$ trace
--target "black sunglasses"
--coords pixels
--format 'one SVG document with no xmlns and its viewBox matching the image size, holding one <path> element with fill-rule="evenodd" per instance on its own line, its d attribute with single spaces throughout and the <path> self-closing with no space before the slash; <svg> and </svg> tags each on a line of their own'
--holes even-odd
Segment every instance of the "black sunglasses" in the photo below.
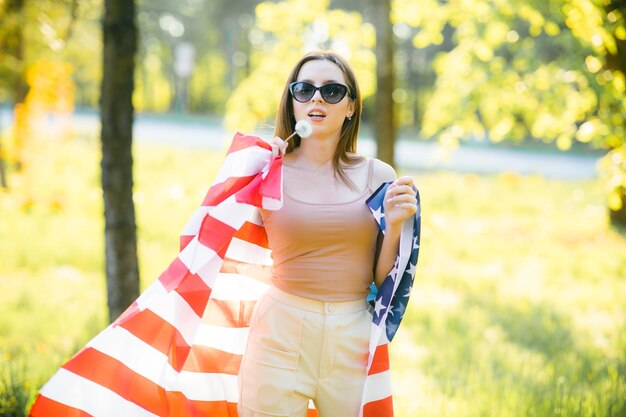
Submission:
<svg viewBox="0 0 626 417">
<path fill-rule="evenodd" d="M 348 87 L 342 84 L 336 83 L 331 83 L 318 87 L 308 82 L 294 82 L 289 85 L 289 89 L 294 99 L 300 102 L 307 102 L 314 96 L 315 92 L 319 90 L 322 97 L 328 104 L 335 104 L 340 102 L 345 96 L 348 91 Z"/>
</svg>

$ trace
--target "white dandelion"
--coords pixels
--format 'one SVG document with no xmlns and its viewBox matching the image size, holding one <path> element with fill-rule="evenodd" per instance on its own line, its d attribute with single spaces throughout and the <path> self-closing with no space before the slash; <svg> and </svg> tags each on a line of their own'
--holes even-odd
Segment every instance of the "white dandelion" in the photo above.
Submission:
<svg viewBox="0 0 626 417">
<path fill-rule="evenodd" d="M 300 138 L 305 138 L 311 135 L 312 133 L 312 127 L 310 123 L 305 120 L 301 120 L 296 123 L 295 130 L 290 136 L 285 139 L 285 143 L 286 142 L 290 139 L 297 134 Z"/>
<path fill-rule="evenodd" d="M 297 133 L 301 138 L 305 138 L 310 136 L 312 133 L 312 127 L 310 123 L 305 120 L 301 120 L 296 123 L 295 129 L 295 133 Z"/>
</svg>

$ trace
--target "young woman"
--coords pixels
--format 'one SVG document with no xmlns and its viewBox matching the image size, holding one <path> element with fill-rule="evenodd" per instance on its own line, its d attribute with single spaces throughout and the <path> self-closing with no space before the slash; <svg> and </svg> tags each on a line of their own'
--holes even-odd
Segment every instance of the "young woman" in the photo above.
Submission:
<svg viewBox="0 0 626 417">
<path fill-rule="evenodd" d="M 355 152 L 361 114 L 360 91 L 353 72 L 344 59 L 334 53 L 316 52 L 305 56 L 296 64 L 287 81 L 278 112 L 274 144 L 283 153 L 284 193 L 283 207 L 276 211 L 261 210 L 273 257 L 271 288 L 257 303 L 250 322 L 250 334 L 238 377 L 240 392 L 239 417 L 281 416 L 306 417 L 309 400 L 313 401 L 320 417 L 358 417 L 366 374 L 369 335 L 372 317 L 367 308 L 366 296 L 372 281 L 378 286 L 393 267 L 398 248 L 402 223 L 417 212 L 417 201 L 410 176 L 398 178 L 390 166 L 376 159 L 359 156 Z M 386 227 L 385 235 L 379 234 L 377 225 L 366 204 L 366 199 L 384 182 L 394 181 L 386 192 L 384 204 Z M 286 144 L 278 138 L 290 136 L 299 120 L 307 120 L 312 126 L 312 135 L 303 139 L 297 137 Z"/>
</svg>

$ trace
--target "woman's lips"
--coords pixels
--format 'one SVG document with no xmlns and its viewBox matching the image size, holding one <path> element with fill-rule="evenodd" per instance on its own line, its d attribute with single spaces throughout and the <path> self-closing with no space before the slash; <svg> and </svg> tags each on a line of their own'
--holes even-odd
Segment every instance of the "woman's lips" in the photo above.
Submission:
<svg viewBox="0 0 626 417">
<path fill-rule="evenodd" d="M 326 116 L 326 112 L 322 109 L 318 108 L 312 108 L 307 114 L 307 115 L 312 122 L 318 122 L 323 121 Z"/>
<path fill-rule="evenodd" d="M 325 118 L 325 116 L 309 115 L 309 119 L 313 122 L 320 122 L 324 120 Z"/>
</svg>

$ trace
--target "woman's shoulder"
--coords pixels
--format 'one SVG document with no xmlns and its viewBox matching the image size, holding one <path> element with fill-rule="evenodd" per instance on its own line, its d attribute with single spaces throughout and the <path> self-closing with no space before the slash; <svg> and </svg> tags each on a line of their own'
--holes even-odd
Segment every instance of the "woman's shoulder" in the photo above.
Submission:
<svg viewBox="0 0 626 417">
<path fill-rule="evenodd" d="M 377 187 L 379 185 L 384 182 L 392 181 L 396 179 L 397 175 L 393 167 L 383 161 L 373 157 L 368 159 L 370 164 L 372 164 L 371 169 L 371 183 Z"/>
<path fill-rule="evenodd" d="M 357 154 L 355 153 L 348 153 L 348 155 L 356 159 L 361 159 L 364 163 L 358 163 L 358 166 L 367 165 L 368 167 L 368 184 L 375 190 L 381 183 L 395 180 L 397 178 L 397 174 L 392 166 L 376 158 Z"/>
</svg>

